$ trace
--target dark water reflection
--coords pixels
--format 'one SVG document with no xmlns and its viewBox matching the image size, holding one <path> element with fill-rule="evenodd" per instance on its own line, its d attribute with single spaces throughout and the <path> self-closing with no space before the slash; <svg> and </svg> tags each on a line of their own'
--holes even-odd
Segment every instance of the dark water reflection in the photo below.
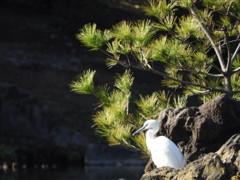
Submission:
<svg viewBox="0 0 240 180">
<path fill-rule="evenodd" d="M 0 171 L 0 180 L 120 180 L 118 179 L 127 180 L 139 180 L 143 173 L 143 171 L 144 167 L 140 166 L 126 166 L 122 167 L 97 167 L 75 168 L 69 168 L 63 169 L 59 168 L 55 169 L 39 169 L 17 170 L 16 172 L 8 171 L 6 172 Z"/>
</svg>

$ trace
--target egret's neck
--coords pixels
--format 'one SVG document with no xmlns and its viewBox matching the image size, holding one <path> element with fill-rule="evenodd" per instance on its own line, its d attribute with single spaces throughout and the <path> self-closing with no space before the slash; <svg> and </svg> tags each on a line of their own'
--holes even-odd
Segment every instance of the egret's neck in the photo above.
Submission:
<svg viewBox="0 0 240 180">
<path fill-rule="evenodd" d="M 156 134 L 158 130 L 149 129 L 146 133 L 146 144 L 149 151 L 151 151 L 152 148 L 150 147 L 154 144 L 153 140 L 156 138 Z"/>
<path fill-rule="evenodd" d="M 148 141 L 152 139 L 155 139 L 156 138 L 156 134 L 158 130 L 153 129 L 149 129 L 146 133 L 146 140 Z"/>
</svg>

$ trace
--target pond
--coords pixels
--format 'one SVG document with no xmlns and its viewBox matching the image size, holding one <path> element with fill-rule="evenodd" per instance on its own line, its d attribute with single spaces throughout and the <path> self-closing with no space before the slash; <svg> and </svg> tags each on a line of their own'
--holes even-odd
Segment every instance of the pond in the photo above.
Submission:
<svg viewBox="0 0 240 180">
<path fill-rule="evenodd" d="M 123 167 L 95 167 L 75 168 L 77 167 L 71 168 L 59 168 L 51 169 L 53 168 L 43 169 L 21 169 L 14 172 L 12 171 L 5 171 L 0 170 L 0 179 L 3 180 L 139 180 L 143 173 L 144 169 L 144 167 L 140 166 L 125 166 Z"/>
</svg>

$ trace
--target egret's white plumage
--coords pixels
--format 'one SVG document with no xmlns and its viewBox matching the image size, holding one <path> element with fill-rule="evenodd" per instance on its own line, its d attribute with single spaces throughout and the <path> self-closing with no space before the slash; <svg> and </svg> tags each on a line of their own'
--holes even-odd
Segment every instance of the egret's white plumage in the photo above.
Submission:
<svg viewBox="0 0 240 180">
<path fill-rule="evenodd" d="M 139 132 L 145 130 L 147 130 L 146 135 L 146 141 L 147 147 L 151 154 L 152 159 L 154 163 L 157 167 L 169 166 L 178 169 L 183 168 L 185 165 L 184 157 L 180 150 L 171 140 L 164 136 L 160 136 L 156 137 L 156 135 L 159 129 L 159 125 L 158 121 L 154 120 L 147 120 L 141 128 L 136 131 L 136 132 L 132 134 L 134 135 Z"/>
</svg>

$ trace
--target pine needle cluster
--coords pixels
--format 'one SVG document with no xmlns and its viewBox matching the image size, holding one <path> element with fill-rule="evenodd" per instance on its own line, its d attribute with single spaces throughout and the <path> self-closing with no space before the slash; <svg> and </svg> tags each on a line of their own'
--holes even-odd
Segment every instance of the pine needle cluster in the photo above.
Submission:
<svg viewBox="0 0 240 180">
<path fill-rule="evenodd" d="M 127 148 L 134 150 L 140 150 L 144 156 L 148 156 L 148 152 L 143 138 L 143 133 L 136 137 L 131 136 L 133 131 L 136 127 L 140 127 L 146 119 L 156 119 L 160 111 L 166 108 L 171 107 L 178 107 L 186 105 L 186 101 L 183 101 L 184 97 L 169 95 L 171 94 L 164 91 L 156 92 L 151 95 L 144 96 L 140 95 L 139 99 L 135 100 L 131 100 L 131 89 L 134 79 L 132 74 L 128 69 L 122 74 L 116 74 L 115 79 L 114 88 L 110 91 L 108 85 L 98 86 L 95 87 L 94 83 L 94 79 L 95 71 L 87 70 L 78 76 L 70 85 L 73 91 L 77 93 L 84 94 L 92 94 L 98 98 L 98 110 L 93 117 L 94 126 L 98 134 L 106 138 L 110 146 L 111 145 L 121 145 Z M 129 111 L 129 106 L 131 106 L 131 101 L 135 104 L 138 109 Z"/>
<path fill-rule="evenodd" d="M 99 106 L 100 110 L 94 115 L 93 120 L 98 133 L 107 138 L 110 145 L 115 145 L 119 144 L 132 149 L 140 149 L 147 154 L 146 147 L 143 142 L 143 136 L 131 137 L 132 130 L 141 125 L 145 119 L 156 118 L 159 112 L 164 108 L 185 106 L 187 102 L 187 97 L 193 95 L 198 95 L 203 103 L 223 93 L 232 98 L 240 99 L 240 56 L 238 55 L 240 50 L 240 4 L 239 0 L 201 0 L 197 1 L 193 0 L 149 0 L 147 5 L 142 8 L 152 20 L 124 21 L 118 23 L 108 30 L 102 30 L 98 29 L 96 24 L 88 24 L 83 27 L 77 37 L 84 45 L 92 50 L 98 50 L 107 54 L 106 65 L 110 68 L 116 65 L 121 65 L 127 69 L 132 68 L 139 69 L 150 72 L 163 77 L 162 85 L 175 89 L 182 88 L 184 96 L 174 96 L 164 92 L 156 92 L 147 96 L 140 95 L 138 100 L 132 100 L 131 94 L 130 90 L 133 82 L 132 72 L 128 71 L 121 75 L 116 75 L 114 87 L 111 91 L 108 85 L 94 87 L 93 78 L 95 71 L 86 71 L 82 74 L 76 80 L 72 82 L 71 87 L 74 92 L 85 94 L 94 94 L 99 100 Z M 137 107 L 136 111 L 130 112 L 129 108 L 132 101 Z"/>
<path fill-rule="evenodd" d="M 130 89 L 133 82 L 133 78 L 130 71 L 125 71 L 123 75 L 118 74 L 115 79 L 115 88 L 110 92 L 106 85 L 102 86 L 93 87 L 93 76 L 96 72 L 88 70 L 79 75 L 77 79 L 71 83 L 71 87 L 73 91 L 83 94 L 92 94 L 96 96 L 99 100 L 99 110 L 93 117 L 94 125 L 98 134 L 105 137 L 108 141 L 110 145 L 118 145 L 120 144 L 127 147 L 131 147 L 131 142 L 130 144 L 131 138 L 132 126 L 130 122 L 132 121 L 132 114 L 130 114 L 128 109 L 129 101 L 131 96 Z M 84 78 L 89 76 L 92 75 L 91 78 Z"/>
<path fill-rule="evenodd" d="M 75 81 L 73 81 L 70 85 L 71 88 L 73 92 L 81 94 L 92 94 L 94 91 L 94 83 L 93 78 L 96 72 L 97 71 L 86 70 L 88 71 L 85 71 L 80 75 L 77 76 Z"/>
<path fill-rule="evenodd" d="M 102 31 L 96 28 L 96 24 L 88 24 L 83 27 L 77 36 L 83 44 L 93 50 L 98 50 L 105 51 L 108 56 L 106 63 L 109 67 L 119 64 L 127 67 L 138 68 L 155 73 L 165 78 L 163 84 L 169 87 L 176 88 L 185 88 L 189 94 L 210 94 L 214 92 L 225 93 L 231 96 L 240 92 L 232 85 L 237 83 L 235 78 L 231 78 L 232 75 L 239 72 L 240 68 L 236 61 L 240 46 L 239 40 L 240 32 L 240 3 L 236 0 L 223 0 L 219 1 L 211 0 L 203 0 L 199 1 L 187 0 L 150 0 L 148 4 L 143 8 L 147 15 L 155 17 L 155 21 L 147 20 L 142 20 L 134 22 L 127 21 L 123 21 L 113 26 L 112 29 Z M 154 69 L 153 65 L 157 60 L 165 64 L 162 69 Z M 217 77 L 221 81 L 214 81 Z M 185 13 L 181 15 L 183 9 Z M 219 82 L 219 84 L 213 83 L 211 82 Z"/>
</svg>

